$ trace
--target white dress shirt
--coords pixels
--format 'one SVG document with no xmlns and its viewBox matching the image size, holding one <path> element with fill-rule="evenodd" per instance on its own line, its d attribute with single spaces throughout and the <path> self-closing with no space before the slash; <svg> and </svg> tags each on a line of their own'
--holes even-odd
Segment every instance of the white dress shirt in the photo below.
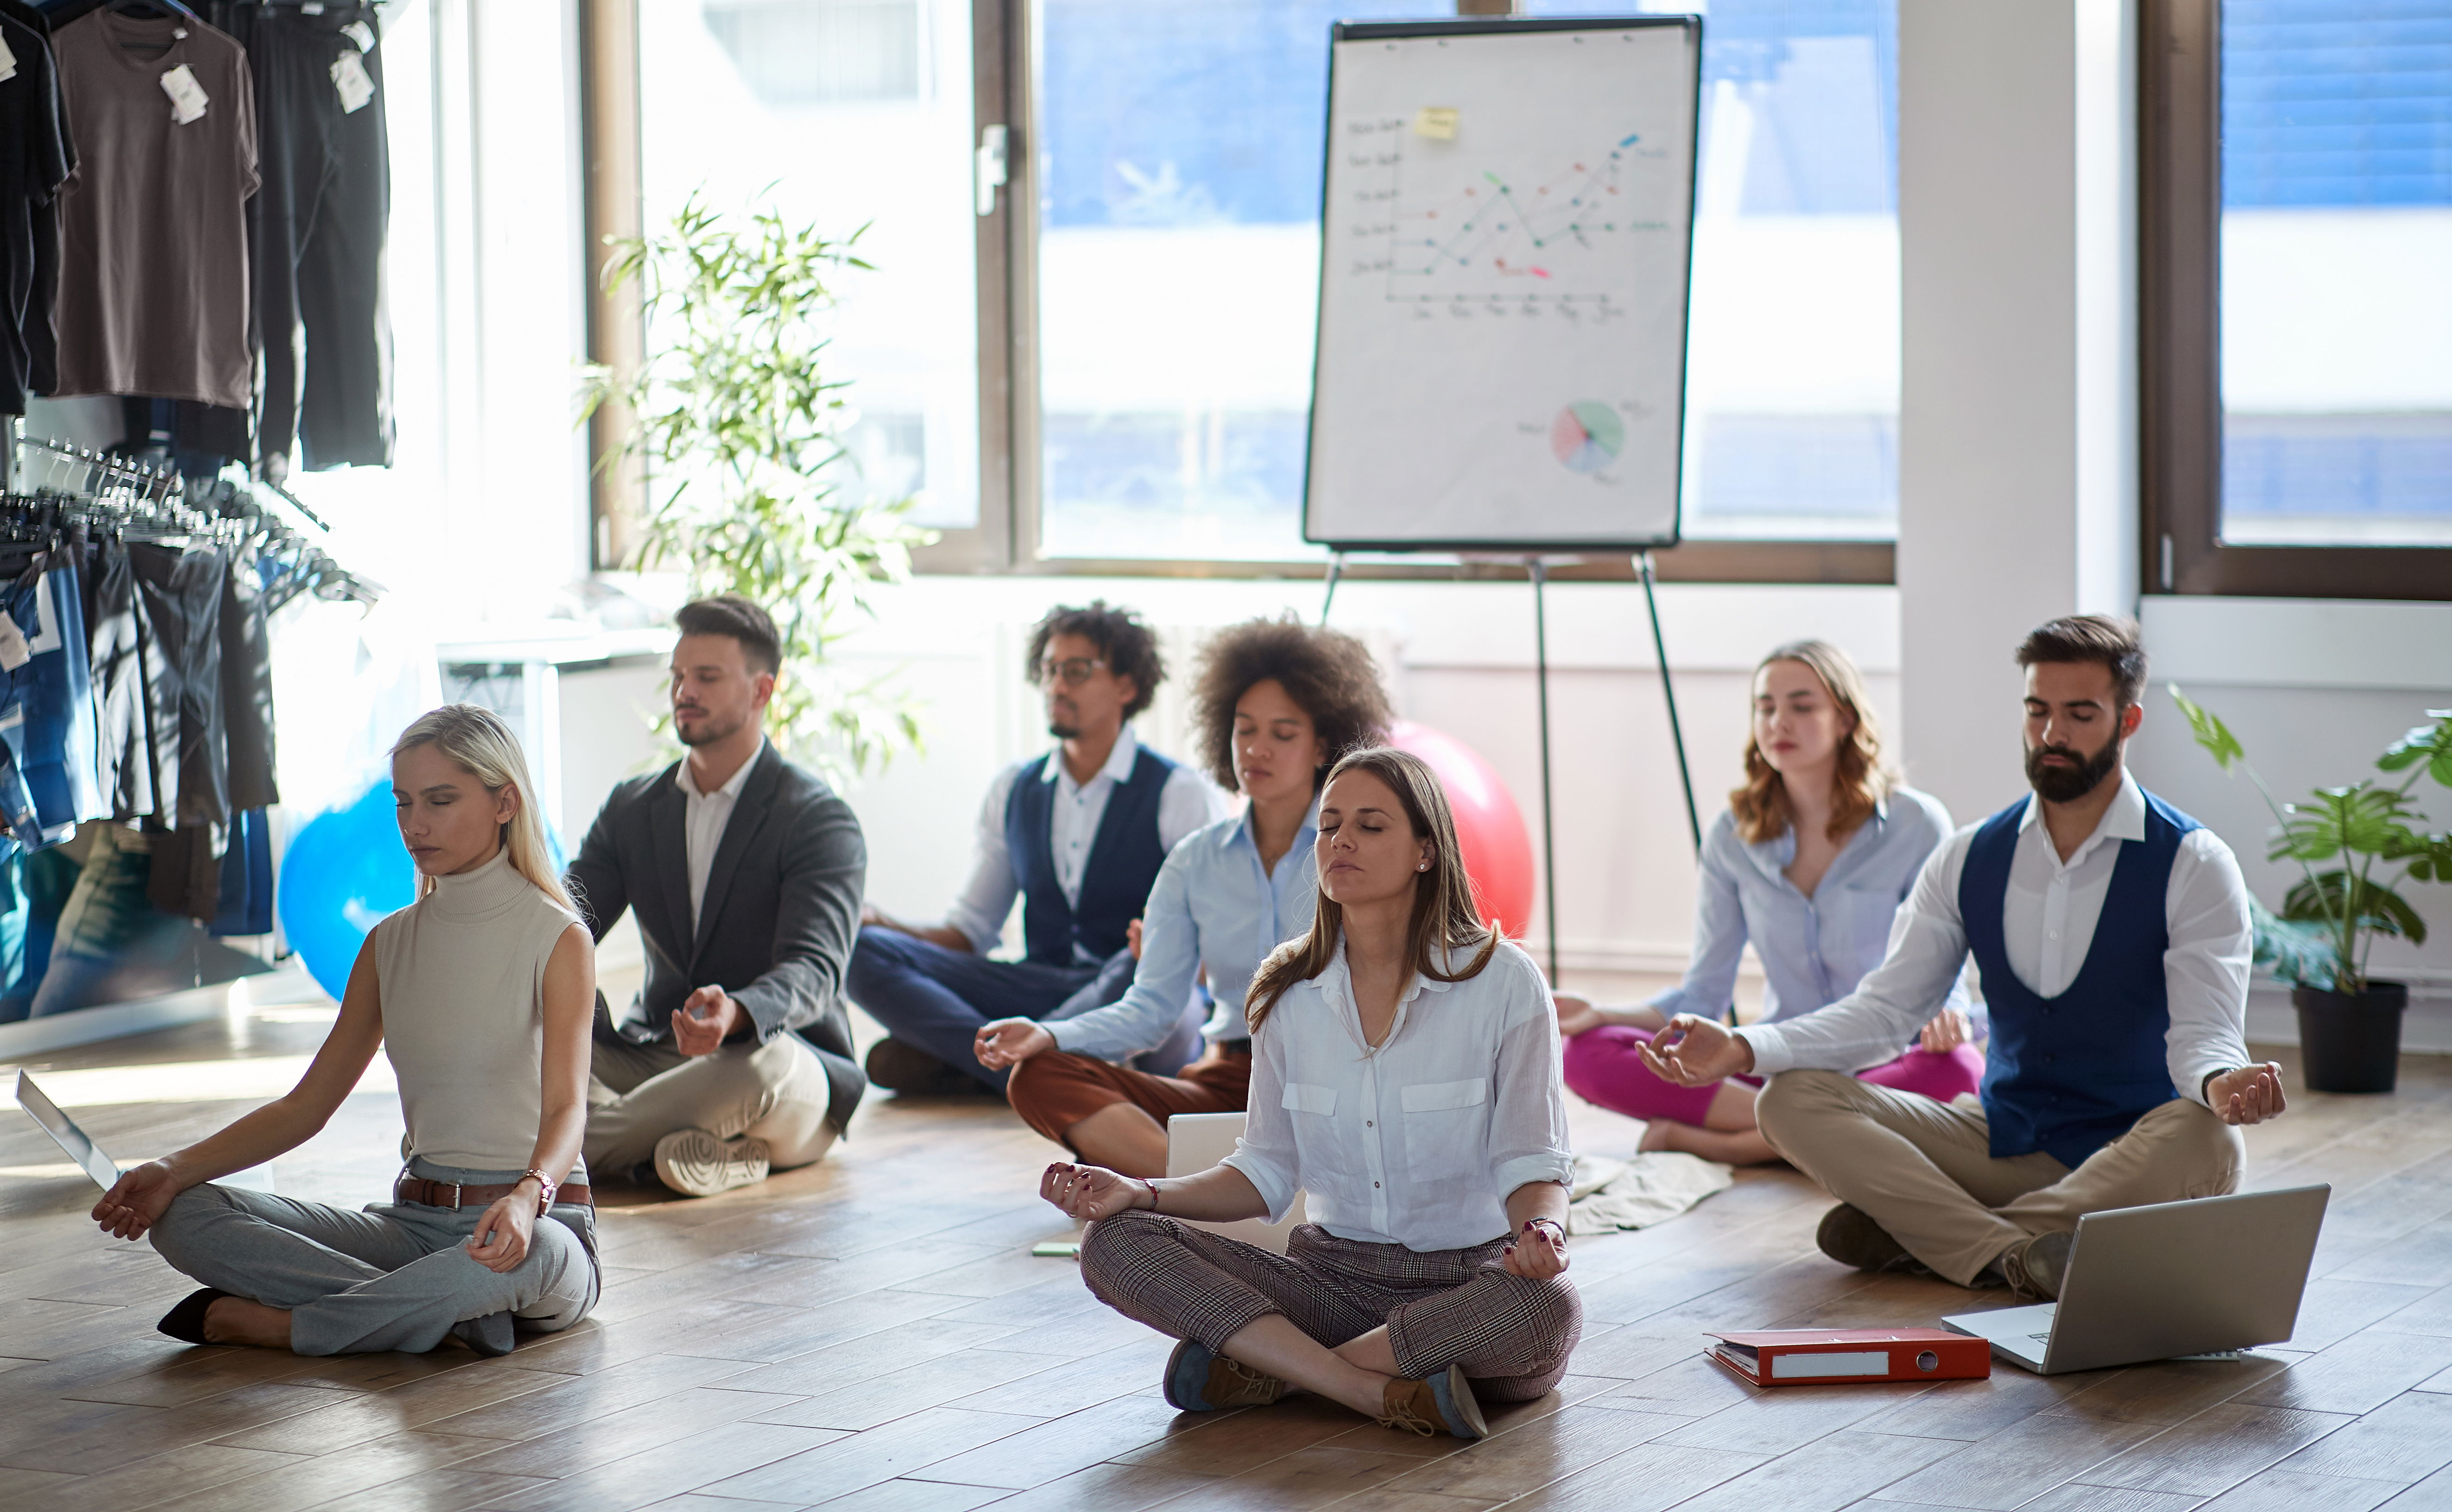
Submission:
<svg viewBox="0 0 2452 1512">
<path fill-rule="evenodd" d="M 1211 1041 L 1243 1040 L 1245 994 L 1257 969 L 1280 942 L 1309 930 L 1315 904 L 1318 798 L 1315 798 L 1290 847 L 1272 870 L 1262 864 L 1248 811 L 1206 827 L 1171 850 L 1146 902 L 1143 944 L 1132 985 L 1120 1001 L 1045 1027 L 1059 1050 L 1118 1063 L 1165 1043 L 1180 1016 L 1196 973 L 1205 972 L 1214 1008 L 1202 1032 Z"/>
<path fill-rule="evenodd" d="M 1511 1231 L 1504 1201 L 1516 1188 L 1537 1180 L 1571 1184 L 1572 1172 L 1560 1069 L 1561 1048 L 1549 988 L 1529 955 L 1512 943 L 1501 943 L 1481 973 L 1453 985 L 1418 976 L 1406 988 L 1385 1041 L 1374 1049 L 1364 1037 L 1342 947 L 1319 976 L 1288 989 L 1256 1034 L 1246 1130 L 1224 1164 L 1243 1172 L 1267 1203 L 1271 1222 L 1282 1221 L 1297 1190 L 1306 1192 L 1308 1217 L 1338 1237 L 1431 1252 L 1475 1247 Z"/>
<path fill-rule="evenodd" d="M 766 746 L 762 736 L 758 747 L 727 781 L 713 793 L 702 792 L 695 781 L 689 761 L 684 757 L 675 773 L 675 785 L 687 796 L 684 826 L 691 909 L 691 928 L 695 934 L 714 859 L 739 795 Z"/>
<path fill-rule="evenodd" d="M 1968 825 L 1931 856 L 1894 921 L 1887 955 L 1851 994 L 1813 1013 L 1736 1031 L 1753 1050 L 1756 1072 L 1766 1075 L 1799 1067 L 1852 1070 L 1889 1060 L 1941 1005 L 1968 955 L 1968 940 L 1959 908 L 1960 881 L 1976 825 Z M 2180 1095 L 2203 1104 L 2203 1078 L 2250 1063 L 2244 1044 L 2244 1011 L 2252 946 L 2247 890 L 2230 849 L 2207 828 L 2183 835 L 2165 887 L 2166 1066 Z M 2086 957 L 2123 841 L 2145 839 L 2146 809 L 2142 788 L 2124 771 L 2121 787 L 2091 835 L 2064 863 L 2043 822 L 2040 800 L 2030 795 L 2021 819 L 2003 907 L 2003 945 L 2010 971 L 2027 989 L 2048 999 L 2067 990 Z"/>
<path fill-rule="evenodd" d="M 1077 783 L 1066 769 L 1060 746 L 1038 763 L 1025 762 L 1005 770 L 991 785 L 978 818 L 973 874 L 945 919 L 979 951 L 988 951 L 998 942 L 1021 883 L 1006 843 L 1004 816 L 1015 783 L 1025 774 L 1056 786 L 1050 815 L 1051 850 L 1058 881 L 1068 906 L 1077 906 L 1084 870 L 1113 789 L 1130 777 L 1139 750 L 1134 730 L 1126 724 L 1104 766 L 1086 783 Z M 1233 803 L 1190 764 L 1177 764 L 1161 791 L 1157 815 L 1158 844 L 1168 852 L 1186 835 L 1230 815 Z"/>
</svg>

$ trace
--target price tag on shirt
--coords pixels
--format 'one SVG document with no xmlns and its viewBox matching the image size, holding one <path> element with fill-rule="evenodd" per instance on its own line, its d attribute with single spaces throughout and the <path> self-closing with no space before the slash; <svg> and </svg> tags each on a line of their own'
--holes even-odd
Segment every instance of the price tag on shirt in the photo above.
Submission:
<svg viewBox="0 0 2452 1512">
<path fill-rule="evenodd" d="M 16 59 L 7 44 L 5 36 L 0 36 L 0 82 L 5 82 L 16 74 Z"/>
<path fill-rule="evenodd" d="M 161 75 L 159 82 L 172 103 L 174 122 L 183 125 L 191 123 L 206 114 L 208 98 L 188 65 L 182 64 Z"/>
<path fill-rule="evenodd" d="M 25 636 L 11 617 L 5 612 L 0 612 L 0 671 L 12 673 L 27 664 L 30 659 L 31 653 Z"/>
<path fill-rule="evenodd" d="M 331 66 L 330 73 L 339 94 L 344 113 L 352 113 L 367 105 L 375 94 L 375 86 L 364 65 L 362 54 L 356 50 L 344 50 Z"/>
<path fill-rule="evenodd" d="M 364 21 L 350 23 L 341 28 L 341 32 L 354 42 L 362 54 L 370 54 L 375 49 L 378 39 L 374 29 Z"/>
</svg>

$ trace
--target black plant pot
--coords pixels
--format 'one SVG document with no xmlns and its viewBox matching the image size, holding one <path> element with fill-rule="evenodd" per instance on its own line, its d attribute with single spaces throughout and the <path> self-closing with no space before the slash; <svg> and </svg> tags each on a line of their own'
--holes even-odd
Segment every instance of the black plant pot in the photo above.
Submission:
<svg viewBox="0 0 2452 1512">
<path fill-rule="evenodd" d="M 2304 1082 L 2308 1090 L 2349 1093 L 2390 1092 L 2395 1089 L 2402 1023 L 2409 993 L 2405 983 L 2370 980 L 2365 992 L 2353 995 L 2302 986 L 2293 988 L 2292 998 L 2300 1025 Z"/>
</svg>

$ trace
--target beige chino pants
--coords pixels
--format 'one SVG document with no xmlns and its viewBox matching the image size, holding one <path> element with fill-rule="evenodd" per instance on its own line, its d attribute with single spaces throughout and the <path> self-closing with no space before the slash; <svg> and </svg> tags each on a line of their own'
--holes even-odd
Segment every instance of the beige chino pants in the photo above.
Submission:
<svg viewBox="0 0 2452 1512">
<path fill-rule="evenodd" d="M 1947 1104 L 1858 1080 L 1840 1071 L 1789 1070 L 1770 1077 L 1755 1103 L 1759 1127 L 1775 1150 L 1838 1198 L 1865 1212 L 1928 1267 L 1957 1284 L 1968 1285 L 2001 1252 L 2035 1234 L 2072 1230 L 2086 1212 L 2225 1194 L 2236 1189 L 2245 1168 L 2241 1132 L 2200 1105 L 2179 1097 L 2146 1112 L 2127 1132 L 2096 1151 L 2073 1170 L 2043 1151 L 2003 1159 L 1989 1154 L 1987 1117 L 1972 1097 Z"/>
<path fill-rule="evenodd" d="M 807 1165 L 822 1157 L 837 1136 L 827 1118 L 832 1092 L 822 1064 L 804 1042 L 785 1031 L 761 1046 L 748 1042 L 727 1043 L 708 1055 L 685 1056 L 668 1044 L 592 1044 L 587 1124 L 583 1148 L 588 1166 L 611 1177 L 650 1161 L 659 1139 L 682 1129 L 697 1128 L 728 1141 L 747 1134 L 767 1143 L 773 1170 Z"/>
</svg>

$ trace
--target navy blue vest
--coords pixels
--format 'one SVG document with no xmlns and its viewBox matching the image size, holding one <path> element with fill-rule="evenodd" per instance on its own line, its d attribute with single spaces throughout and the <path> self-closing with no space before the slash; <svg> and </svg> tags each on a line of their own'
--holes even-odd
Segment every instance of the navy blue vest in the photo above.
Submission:
<svg viewBox="0 0 2452 1512">
<path fill-rule="evenodd" d="M 1056 869 L 1049 832 L 1057 782 L 1044 780 L 1039 763 L 1027 763 L 1017 776 L 1006 806 L 1004 827 L 1008 854 L 1023 896 L 1026 958 L 1036 963 L 1069 966 L 1087 958 L 1103 961 L 1124 948 L 1129 921 L 1140 915 L 1166 854 L 1157 831 L 1160 797 L 1176 763 L 1141 746 L 1128 779 L 1112 789 L 1081 875 L 1078 908 L 1067 903 Z"/>
<path fill-rule="evenodd" d="M 1982 1095 L 1989 1125 L 1990 1154 L 2003 1159 L 2042 1149 L 2071 1168 L 2128 1130 L 2142 1114 L 2176 1097 L 2165 1062 L 2168 1016 L 2164 958 L 2167 947 L 2166 889 L 2181 838 L 2199 823 L 2147 793 L 2145 839 L 2122 842 L 2087 955 L 2063 994 L 2047 1000 L 2027 989 L 2009 968 L 2003 941 L 2003 910 L 2025 802 L 2016 803 L 1979 825 L 1970 844 L 1959 886 L 1959 905 L 1970 951 L 1978 963 L 1991 1027 Z"/>
</svg>

